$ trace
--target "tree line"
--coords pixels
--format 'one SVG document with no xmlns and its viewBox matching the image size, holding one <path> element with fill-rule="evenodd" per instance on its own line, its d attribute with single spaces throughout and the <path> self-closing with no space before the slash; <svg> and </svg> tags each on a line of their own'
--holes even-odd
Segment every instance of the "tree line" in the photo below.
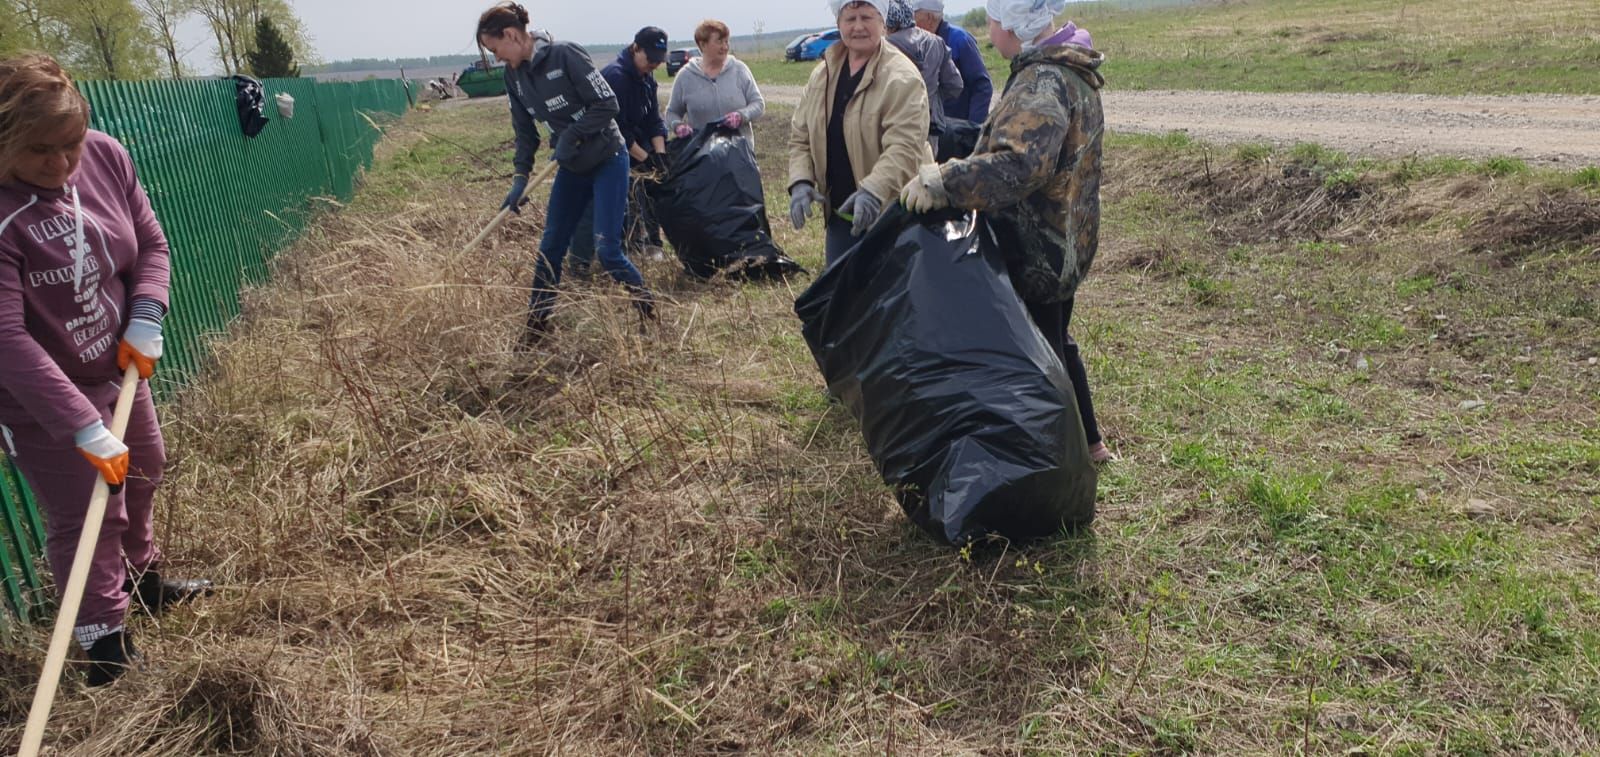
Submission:
<svg viewBox="0 0 1600 757">
<path fill-rule="evenodd" d="M 0 57 L 30 50 L 48 53 L 64 63 L 77 78 L 127 80 L 167 77 L 177 79 L 196 73 L 184 65 L 184 57 L 191 52 L 177 36 L 178 26 L 191 18 L 202 18 L 211 32 L 212 56 L 224 74 L 244 73 L 262 77 L 300 76 L 298 61 L 307 61 L 311 47 L 303 25 L 286 0 L 0 0 Z"/>
<path fill-rule="evenodd" d="M 325 64 L 305 67 L 309 73 L 340 73 L 393 70 L 402 67 L 410 69 L 435 68 L 449 66 L 466 66 L 481 59 L 478 54 L 456 54 L 421 57 L 391 58 L 358 58 L 330 62 Z"/>
</svg>

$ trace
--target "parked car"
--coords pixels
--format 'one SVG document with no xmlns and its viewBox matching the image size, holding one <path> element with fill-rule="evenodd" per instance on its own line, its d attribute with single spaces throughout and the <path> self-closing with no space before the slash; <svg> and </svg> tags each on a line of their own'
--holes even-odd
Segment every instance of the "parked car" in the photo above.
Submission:
<svg viewBox="0 0 1600 757">
<path fill-rule="evenodd" d="M 829 47 L 839 42 L 841 38 L 841 34 L 838 28 L 815 36 L 802 45 L 800 60 L 807 61 L 820 59 Z"/>
<path fill-rule="evenodd" d="M 700 57 L 701 53 L 697 48 L 690 47 L 671 50 L 668 55 L 666 65 L 666 72 L 669 77 L 674 77 L 678 71 L 684 67 L 691 59 Z"/>
<path fill-rule="evenodd" d="M 798 61 L 801 49 L 804 43 L 814 35 L 807 33 L 798 36 L 785 46 L 785 60 L 790 61 Z"/>
</svg>

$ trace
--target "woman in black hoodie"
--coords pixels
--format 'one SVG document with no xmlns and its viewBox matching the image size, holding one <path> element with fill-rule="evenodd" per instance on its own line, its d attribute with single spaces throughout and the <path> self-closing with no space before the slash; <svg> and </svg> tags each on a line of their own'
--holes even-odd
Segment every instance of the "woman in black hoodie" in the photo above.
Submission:
<svg viewBox="0 0 1600 757">
<path fill-rule="evenodd" d="M 552 133 L 553 158 L 559 165 L 551 192 L 523 344 L 530 347 L 546 334 L 563 262 L 579 220 L 592 201 L 594 208 L 594 237 L 597 254 L 606 270 L 632 294 L 635 307 L 646 319 L 654 319 L 653 297 L 638 271 L 624 255 L 621 242 L 628 187 L 629 161 L 623 138 L 614 120 L 620 109 L 615 94 L 581 45 L 552 39 L 546 32 L 528 32 L 529 14 L 523 6 L 506 1 L 481 14 L 476 36 L 479 43 L 507 65 L 505 75 L 516 139 L 514 184 L 501 207 L 516 210 L 527 184 L 540 139 L 535 121 L 543 121 Z"/>
</svg>

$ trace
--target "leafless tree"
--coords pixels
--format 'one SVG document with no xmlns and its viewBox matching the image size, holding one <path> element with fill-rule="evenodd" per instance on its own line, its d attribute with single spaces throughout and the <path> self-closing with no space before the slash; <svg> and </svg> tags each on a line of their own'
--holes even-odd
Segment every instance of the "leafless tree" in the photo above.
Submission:
<svg viewBox="0 0 1600 757">
<path fill-rule="evenodd" d="M 166 57 L 171 78 L 176 79 L 182 78 L 181 55 L 176 34 L 177 28 L 182 21 L 194 12 L 194 0 L 138 0 L 139 7 L 144 13 L 146 24 L 155 39 L 155 43 Z"/>
<path fill-rule="evenodd" d="M 248 0 L 196 0 L 193 10 L 205 18 L 215 38 L 217 45 L 216 57 L 226 73 L 232 74 L 244 71 L 245 57 L 248 52 L 249 34 L 253 26 L 245 23 Z"/>
<path fill-rule="evenodd" d="M 249 70 L 247 56 L 254 48 L 254 36 L 256 25 L 263 16 L 270 16 L 297 52 L 301 62 L 313 63 L 317 60 L 303 26 L 286 0 L 194 0 L 194 11 L 205 18 L 213 33 L 217 46 L 217 58 L 228 73 L 237 73 Z"/>
</svg>

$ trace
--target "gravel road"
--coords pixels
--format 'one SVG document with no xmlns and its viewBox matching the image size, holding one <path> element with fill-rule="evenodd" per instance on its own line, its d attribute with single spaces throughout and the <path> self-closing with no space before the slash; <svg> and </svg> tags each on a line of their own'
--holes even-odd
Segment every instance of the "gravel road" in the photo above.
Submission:
<svg viewBox="0 0 1600 757">
<path fill-rule="evenodd" d="M 1283 144 L 1314 142 L 1352 154 L 1377 156 L 1446 155 L 1465 157 L 1512 156 L 1536 164 L 1573 168 L 1600 164 L 1600 97 L 1534 96 L 1445 96 L 1288 93 L 1272 94 L 1194 91 L 1108 91 L 1104 97 L 1109 128 L 1117 131 L 1155 133 L 1180 130 L 1205 141 L 1229 143 L 1262 141 Z"/>
<path fill-rule="evenodd" d="M 1184 131 L 1198 139 L 1221 143 L 1266 142 L 1283 145 L 1309 141 L 1356 155 L 1393 157 L 1414 154 L 1466 157 L 1512 156 L 1533 164 L 1571 168 L 1600 164 L 1600 97 L 1539 96 L 1454 96 L 1280 93 L 1275 94 L 1196 91 L 1107 91 L 1103 95 L 1109 129 L 1140 134 Z M 765 86 L 763 92 L 770 102 L 797 105 L 802 86 Z"/>
<path fill-rule="evenodd" d="M 1185 132 L 1198 139 L 1220 143 L 1265 142 L 1283 145 L 1309 141 L 1359 156 L 1392 157 L 1415 154 L 1466 157 L 1511 156 L 1532 164 L 1572 169 L 1600 163 L 1600 97 L 1540 95 L 1450 97 L 1423 95 L 1210 92 L 1206 91 L 1107 91 L 1103 93 L 1108 125 L 1114 131 L 1137 133 Z M 803 89 L 797 85 L 769 85 L 761 88 L 770 103 L 797 105 Z M 670 93 L 670 83 L 662 86 L 663 99 Z M 505 104 L 503 98 L 493 98 L 485 102 Z"/>
</svg>

